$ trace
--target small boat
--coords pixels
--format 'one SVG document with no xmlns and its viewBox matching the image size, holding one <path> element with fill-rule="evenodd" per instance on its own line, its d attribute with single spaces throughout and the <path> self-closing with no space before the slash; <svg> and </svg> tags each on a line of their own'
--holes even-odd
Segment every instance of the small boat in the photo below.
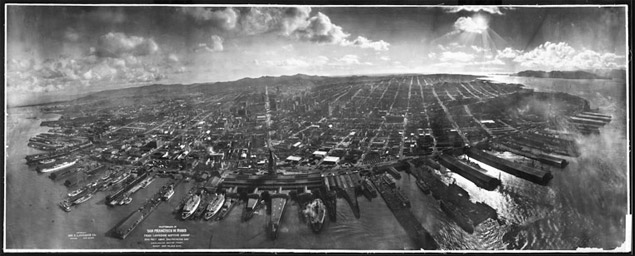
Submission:
<svg viewBox="0 0 635 256">
<path fill-rule="evenodd" d="M 38 163 L 45 165 L 48 164 L 51 164 L 55 162 L 57 160 L 53 159 L 46 159 L 48 160 L 43 160 Z"/>
<path fill-rule="evenodd" d="M 171 184 L 168 186 L 161 189 L 165 190 L 161 198 L 163 201 L 167 201 L 168 200 L 173 196 L 175 192 L 174 191 L 174 186 L 175 185 Z"/>
<path fill-rule="evenodd" d="M 218 215 L 218 220 L 222 220 L 225 216 L 226 217 L 233 208 L 235 206 L 236 200 L 236 199 L 231 198 L 226 200 L 220 211 Z"/>
<path fill-rule="evenodd" d="M 92 198 L 93 195 L 89 193 L 90 194 L 87 194 L 79 198 L 74 201 L 73 200 L 73 204 L 80 204 L 87 201 Z"/>
<path fill-rule="evenodd" d="M 141 188 L 145 188 L 151 184 L 151 183 L 157 178 L 153 176 L 151 177 L 147 179 L 146 179 L 141 187 Z"/>
<path fill-rule="evenodd" d="M 62 208 L 65 212 L 69 212 L 71 211 L 70 204 L 67 200 L 65 200 L 59 203 L 60 208 Z"/>
<path fill-rule="evenodd" d="M 69 198 L 70 197 L 73 197 L 85 191 L 87 189 L 83 187 L 82 188 L 75 190 L 67 194 Z"/>
<path fill-rule="evenodd" d="M 131 197 L 127 197 L 123 199 L 123 204 L 126 205 L 130 204 L 132 200 L 132 199 Z"/>
</svg>

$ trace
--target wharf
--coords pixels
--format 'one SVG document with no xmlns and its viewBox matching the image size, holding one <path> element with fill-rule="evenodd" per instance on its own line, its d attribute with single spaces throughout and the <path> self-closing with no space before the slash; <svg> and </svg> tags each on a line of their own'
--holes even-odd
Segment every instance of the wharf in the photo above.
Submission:
<svg viewBox="0 0 635 256">
<path fill-rule="evenodd" d="M 493 167 L 511 174 L 524 179 L 528 180 L 541 185 L 546 185 L 553 177 L 550 171 L 547 171 L 526 166 L 515 163 L 508 160 L 502 159 L 479 150 L 475 148 L 470 148 L 467 152 L 468 156 Z"/>
<path fill-rule="evenodd" d="M 417 247 L 424 249 L 433 250 L 438 249 L 438 244 L 427 230 L 422 225 L 408 207 L 403 204 L 396 193 L 386 184 L 377 177 L 372 177 L 371 180 L 372 181 L 389 208 L 408 235 L 413 241 Z"/>
<path fill-rule="evenodd" d="M 36 164 L 40 161 L 45 160 L 62 157 L 79 150 L 85 149 L 90 147 L 94 145 L 90 142 L 86 142 L 69 148 L 64 148 L 54 151 L 47 153 L 40 154 L 28 155 L 24 158 L 27 160 L 27 164 L 31 165 Z"/>
<path fill-rule="evenodd" d="M 253 189 L 258 188 L 264 190 L 278 190 L 281 186 L 283 190 L 301 190 L 307 187 L 311 189 L 319 188 L 324 185 L 322 176 L 318 173 L 314 173 L 310 174 L 280 175 L 249 175 L 237 174 L 239 175 L 231 174 L 224 178 L 222 185 L 228 187 L 238 187 L 238 189 L 243 190 L 253 191 Z"/>
<path fill-rule="evenodd" d="M 460 161 L 454 157 L 449 155 L 441 155 L 439 158 L 439 162 L 454 172 L 464 177 L 480 187 L 492 191 L 502 183 L 497 179 L 486 174 L 472 166 L 466 164 Z"/>
<path fill-rule="evenodd" d="M 516 148 L 512 145 L 509 145 L 504 142 L 498 143 L 499 142 L 494 142 L 490 144 L 494 148 L 498 150 L 502 150 L 510 152 L 514 154 L 520 155 L 540 162 L 546 164 L 560 168 L 565 168 L 569 163 L 564 159 L 553 156 L 540 153 L 536 154 L 528 151 L 521 150 Z"/>
<path fill-rule="evenodd" d="M 145 171 L 144 173 L 140 175 L 131 182 L 113 194 L 106 197 L 106 204 L 109 205 L 113 205 L 112 203 L 116 201 L 121 200 L 123 196 L 127 193 L 133 188 L 145 179 L 150 173 L 149 171 Z"/>
<path fill-rule="evenodd" d="M 337 174 L 326 175 L 325 186 L 330 188 L 332 192 L 335 191 L 345 199 L 349 205 L 355 217 L 359 219 L 360 217 L 360 211 L 358 202 L 356 194 L 356 190 L 358 190 L 360 185 L 358 182 L 362 179 L 358 177 L 358 173 L 341 173 Z M 326 201 L 326 205 L 328 209 L 328 206 L 330 204 Z M 329 208 L 329 213 L 332 211 Z"/>
<path fill-rule="evenodd" d="M 544 152 L 557 154 L 560 155 L 576 157 L 581 154 L 572 145 L 568 144 L 559 144 L 554 141 L 548 141 L 540 138 L 536 135 L 524 135 L 522 136 L 515 136 L 507 139 L 505 143 L 513 144 Z"/>
<path fill-rule="evenodd" d="M 27 146 L 40 150 L 45 151 L 53 151 L 58 149 L 62 146 L 58 145 L 51 145 L 34 141 L 32 141 L 28 143 Z"/>
<path fill-rule="evenodd" d="M 161 198 L 168 186 L 164 186 L 155 194 L 142 206 L 133 212 L 120 222 L 112 229 L 106 234 L 120 239 L 124 239 L 164 201 Z M 175 187 L 179 184 L 177 183 Z"/>
<path fill-rule="evenodd" d="M 280 223 L 285 211 L 288 199 L 289 199 L 289 194 L 288 196 L 289 191 L 283 191 L 281 190 L 271 196 L 271 202 L 270 229 L 270 233 L 273 239 L 276 239 L 277 237 Z"/>
<path fill-rule="evenodd" d="M 337 209 L 336 198 L 337 197 L 335 192 L 333 191 L 326 191 L 323 200 L 327 209 L 327 212 L 331 221 L 335 222 L 337 218 L 336 219 L 337 214 L 336 213 Z"/>
<path fill-rule="evenodd" d="M 420 181 L 428 185 L 430 192 L 435 199 L 440 201 L 441 208 L 456 221 L 459 226 L 468 232 L 473 232 L 474 228 L 484 221 L 490 218 L 498 221 L 498 215 L 495 209 L 481 202 L 473 203 L 470 199 L 469 193 L 455 184 L 446 185 L 434 175 L 432 169 L 427 166 L 423 165 L 412 170 L 413 175 Z"/>
</svg>

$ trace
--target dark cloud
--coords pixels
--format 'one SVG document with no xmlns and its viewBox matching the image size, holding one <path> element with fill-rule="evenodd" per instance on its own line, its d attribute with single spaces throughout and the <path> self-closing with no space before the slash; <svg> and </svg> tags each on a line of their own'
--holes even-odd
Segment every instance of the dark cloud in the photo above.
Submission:
<svg viewBox="0 0 635 256">
<path fill-rule="evenodd" d="M 197 51 L 201 49 L 205 50 L 209 52 L 216 52 L 223 51 L 224 47 L 223 46 L 223 38 L 217 35 L 212 35 L 209 42 L 207 43 L 203 43 L 199 44 L 197 48 L 195 50 Z"/>
<path fill-rule="evenodd" d="M 157 43 L 152 39 L 146 39 L 142 37 L 134 36 L 128 36 L 122 33 L 112 32 L 99 37 L 99 38 L 96 50 L 96 54 L 101 57 L 120 57 L 126 55 L 143 56 L 155 53 L 159 50 Z"/>
<path fill-rule="evenodd" d="M 179 10 L 196 20 L 197 22 L 206 24 L 210 25 L 227 30 L 231 30 L 236 27 L 237 19 L 239 14 L 236 9 L 230 7 L 221 9 L 212 8 L 196 7 L 184 7 Z"/>
</svg>

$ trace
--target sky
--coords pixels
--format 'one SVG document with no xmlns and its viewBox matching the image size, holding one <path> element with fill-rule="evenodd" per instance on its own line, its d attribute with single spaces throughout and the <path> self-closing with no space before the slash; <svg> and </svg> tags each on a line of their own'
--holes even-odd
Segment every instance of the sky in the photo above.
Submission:
<svg viewBox="0 0 635 256">
<path fill-rule="evenodd" d="M 230 6 L 30 6 L 8 5 L 6 11 L 6 88 L 8 92 L 25 93 L 44 93 L 66 91 L 100 90 L 157 83 L 168 84 L 182 84 L 236 80 L 246 77 L 275 76 L 301 74 L 332 76 L 399 73 L 507 73 L 525 70 L 585 70 L 625 68 L 626 55 L 626 7 L 537 7 L 473 6 L 410 7 Z"/>
</svg>

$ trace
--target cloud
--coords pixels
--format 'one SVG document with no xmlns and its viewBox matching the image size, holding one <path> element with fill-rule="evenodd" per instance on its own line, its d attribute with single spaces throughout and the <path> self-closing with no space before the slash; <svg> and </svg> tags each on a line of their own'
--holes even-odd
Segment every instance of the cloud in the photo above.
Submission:
<svg viewBox="0 0 635 256">
<path fill-rule="evenodd" d="M 315 58 L 298 57 L 294 57 L 276 61 L 272 60 L 261 61 L 256 58 L 253 62 L 258 66 L 265 66 L 279 68 L 288 69 L 292 69 L 314 67 L 319 67 L 325 65 L 329 62 L 329 58 L 323 56 L 319 56 Z"/>
<path fill-rule="evenodd" d="M 94 22 L 101 23 L 107 23 L 119 24 L 124 22 L 128 19 L 123 8 L 96 8 L 86 13 L 87 18 Z"/>
<path fill-rule="evenodd" d="M 483 17 L 478 17 L 474 18 L 470 17 L 461 17 L 456 20 L 454 24 L 454 28 L 458 31 L 463 32 L 476 33 L 480 34 L 486 31 L 487 31 L 488 27 L 487 23 L 484 19 Z"/>
<path fill-rule="evenodd" d="M 302 68 L 309 69 L 322 68 L 326 66 L 332 66 L 343 67 L 359 65 L 373 65 L 369 62 L 362 62 L 358 56 L 353 54 L 348 54 L 339 58 L 331 59 L 327 57 L 323 56 L 311 57 L 293 57 L 281 60 L 267 60 L 263 61 L 257 59 L 253 60 L 253 63 L 258 66 L 273 67 L 277 68 L 290 69 L 295 69 Z"/>
<path fill-rule="evenodd" d="M 240 17 L 239 21 L 241 32 L 245 34 L 252 35 L 273 32 L 285 36 L 290 36 L 293 32 L 299 28 L 307 26 L 309 16 L 311 11 L 311 7 L 287 7 L 283 8 L 267 7 L 254 7 L 245 10 Z"/>
<path fill-rule="evenodd" d="M 223 46 L 223 40 L 220 36 L 214 35 L 212 35 L 211 38 L 211 49 L 215 51 L 221 51 L 224 49 Z"/>
<path fill-rule="evenodd" d="M 346 39 L 351 35 L 343 31 L 342 27 L 336 25 L 331 22 L 329 17 L 320 12 L 308 20 L 308 25 L 302 28 L 299 28 L 292 33 L 301 40 L 319 43 L 333 44 L 337 45 L 358 47 L 364 49 L 372 49 L 376 51 L 387 51 L 390 44 L 382 40 L 378 41 L 372 41 L 363 36 L 359 36 L 353 41 Z"/>
<path fill-rule="evenodd" d="M 484 52 L 490 49 L 486 49 L 476 46 L 477 45 L 473 45 L 469 47 L 475 51 L 475 52 L 480 53 Z"/>
<path fill-rule="evenodd" d="M 509 7 L 503 7 L 499 8 L 499 7 L 477 6 L 457 6 L 455 7 L 445 7 L 444 10 L 449 13 L 457 13 L 462 11 L 469 12 L 486 12 L 492 14 L 502 15 L 504 14 L 500 11 L 503 9 L 513 9 Z"/>
<path fill-rule="evenodd" d="M 502 50 L 498 50 L 497 53 L 496 57 L 502 59 L 513 59 L 517 57 L 519 55 L 523 53 L 523 51 L 517 50 L 515 50 L 509 47 L 508 47 Z"/>
<path fill-rule="evenodd" d="M 381 55 L 380 60 L 386 61 L 390 61 L 390 57 L 386 56 L 382 56 Z"/>
<path fill-rule="evenodd" d="M 80 36 L 73 28 L 67 28 L 64 33 L 64 38 L 69 41 L 75 42 L 79 40 Z"/>
<path fill-rule="evenodd" d="M 386 42 L 382 40 L 374 42 L 364 37 L 360 36 L 358 36 L 355 40 L 351 41 L 352 45 L 357 46 L 364 49 L 373 49 L 376 51 L 387 51 L 388 49 L 389 43 Z"/>
<path fill-rule="evenodd" d="M 443 62 L 469 62 L 473 60 L 474 60 L 475 56 L 474 54 L 470 54 L 463 52 L 442 52 L 441 56 L 440 56 L 439 60 Z"/>
<path fill-rule="evenodd" d="M 320 12 L 315 16 L 311 17 L 309 20 L 309 24 L 304 28 L 299 29 L 294 32 L 300 39 L 307 41 L 322 43 L 339 44 L 343 42 L 350 34 L 344 33 L 341 27 L 334 24 L 330 21 L 329 17 Z"/>
<path fill-rule="evenodd" d="M 236 26 L 239 13 L 235 9 L 230 7 L 222 9 L 218 9 L 199 7 L 182 7 L 181 11 L 186 14 L 193 18 L 198 22 L 208 24 L 227 30 L 233 30 Z"/>
<path fill-rule="evenodd" d="M 158 46 L 154 40 L 136 36 L 128 36 L 122 33 L 115 32 L 111 32 L 100 37 L 99 37 L 95 53 L 101 57 L 120 57 L 126 55 L 143 56 L 152 54 L 158 51 Z"/>
<path fill-rule="evenodd" d="M 223 43 L 224 39 L 217 35 L 212 35 L 209 42 L 207 43 L 203 43 L 199 44 L 196 50 L 202 49 L 207 51 L 210 52 L 217 52 L 222 51 L 224 50 Z"/>
<path fill-rule="evenodd" d="M 299 28 L 306 26 L 308 17 L 309 17 L 311 11 L 311 7 L 293 7 L 289 8 L 285 8 L 283 13 L 284 15 L 279 27 L 281 32 L 285 35 L 290 35 L 294 31 L 295 31 Z"/>
<path fill-rule="evenodd" d="M 512 60 L 517 63 L 522 67 L 534 69 L 553 70 L 568 70 L 591 69 L 600 69 L 623 68 L 625 57 L 610 53 L 600 53 L 590 50 L 578 51 L 564 42 L 557 43 L 547 42 L 530 51 L 519 54 Z"/>
<path fill-rule="evenodd" d="M 177 55 L 172 53 L 167 56 L 167 61 L 170 62 L 175 63 L 179 63 L 180 60 L 179 59 Z"/>
<path fill-rule="evenodd" d="M 348 54 L 350 55 L 346 55 L 339 59 L 338 58 L 335 64 L 349 65 L 360 64 L 359 57 L 356 55 Z"/>
<path fill-rule="evenodd" d="M 210 23 L 214 26 L 218 27 L 244 35 L 257 35 L 269 33 L 274 33 L 286 37 L 303 41 L 316 43 L 358 47 L 364 49 L 372 49 L 378 51 L 387 51 L 390 44 L 382 40 L 374 41 L 360 35 L 352 41 L 347 39 L 350 35 L 344 31 L 342 27 L 332 23 L 328 16 L 320 12 L 310 17 L 311 7 L 262 7 L 214 9 L 197 7 L 193 8 L 186 7 L 181 9 L 183 13 L 185 13 L 201 23 Z"/>
<path fill-rule="evenodd" d="M 285 45 L 280 48 L 286 51 L 290 51 L 294 50 L 294 46 L 291 44 L 287 44 L 289 45 Z"/>
</svg>

